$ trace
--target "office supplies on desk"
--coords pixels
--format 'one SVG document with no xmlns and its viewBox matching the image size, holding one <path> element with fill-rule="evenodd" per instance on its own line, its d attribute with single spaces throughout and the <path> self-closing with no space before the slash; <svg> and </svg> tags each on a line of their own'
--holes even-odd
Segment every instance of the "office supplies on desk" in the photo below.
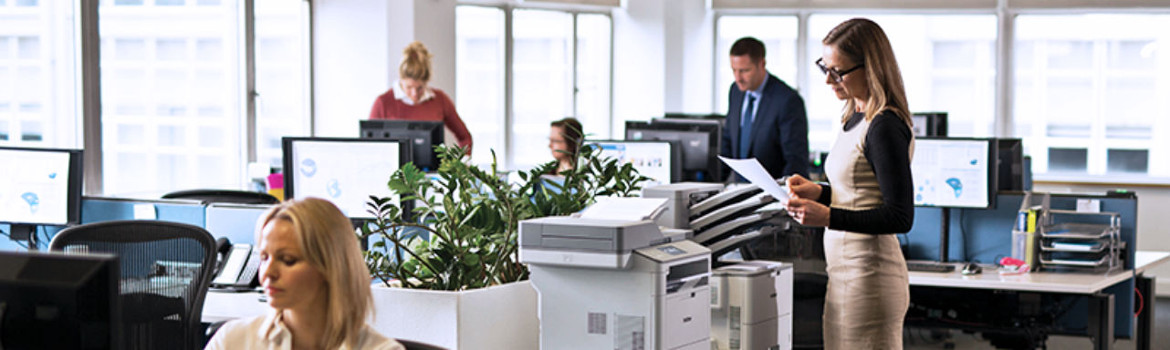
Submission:
<svg viewBox="0 0 1170 350">
<path fill-rule="evenodd" d="M 942 273 L 954 271 L 955 266 L 946 264 L 942 264 L 934 262 L 907 262 L 907 267 L 908 271 L 929 272 L 935 272 Z"/>
</svg>

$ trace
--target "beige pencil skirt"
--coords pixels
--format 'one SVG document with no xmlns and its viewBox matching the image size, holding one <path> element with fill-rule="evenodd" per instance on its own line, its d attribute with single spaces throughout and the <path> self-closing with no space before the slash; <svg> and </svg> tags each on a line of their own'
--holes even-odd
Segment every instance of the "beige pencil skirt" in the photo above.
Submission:
<svg viewBox="0 0 1170 350">
<path fill-rule="evenodd" d="M 824 240 L 828 279 L 823 320 L 825 349 L 853 350 L 858 349 L 902 349 L 903 321 L 909 305 L 909 288 L 907 268 L 897 238 L 892 234 L 871 235 L 825 229 Z"/>
</svg>

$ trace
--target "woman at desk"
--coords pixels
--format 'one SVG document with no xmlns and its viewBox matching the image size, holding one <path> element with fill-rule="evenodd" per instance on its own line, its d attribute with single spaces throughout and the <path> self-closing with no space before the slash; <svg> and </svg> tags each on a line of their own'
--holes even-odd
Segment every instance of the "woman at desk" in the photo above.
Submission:
<svg viewBox="0 0 1170 350">
<path fill-rule="evenodd" d="M 573 169 L 577 160 L 579 148 L 582 142 L 582 125 L 576 118 L 568 117 L 563 119 L 555 121 L 550 124 L 549 148 L 554 158 L 557 162 L 557 166 L 549 175 L 556 175 Z"/>
<path fill-rule="evenodd" d="M 370 277 L 350 222 L 333 203 L 315 198 L 286 201 L 261 216 L 257 238 L 261 261 L 260 278 L 272 310 L 267 316 L 230 321 L 219 329 L 207 345 L 206 349 L 404 349 L 399 343 L 380 334 L 365 323 L 373 305 L 369 283 Z"/>
<path fill-rule="evenodd" d="M 368 119 L 385 119 L 431 121 L 442 121 L 445 127 L 453 132 L 460 147 L 466 148 L 467 154 L 471 155 L 472 137 L 457 112 L 451 99 L 442 90 L 428 86 L 431 75 L 431 54 L 421 42 L 414 41 L 404 49 L 404 56 L 399 67 L 399 80 L 394 82 L 390 90 L 376 98 Z"/>
<path fill-rule="evenodd" d="M 846 101 L 837 139 L 825 163 L 825 172 L 832 186 L 816 184 L 796 174 L 786 182 L 793 196 L 786 209 L 796 221 L 809 226 L 826 226 L 824 241 L 828 278 L 823 320 L 825 349 L 902 349 L 903 320 L 909 304 L 908 271 L 895 234 L 909 231 L 913 222 L 913 201 L 910 159 L 913 146 L 910 117 L 900 72 L 887 37 L 877 24 L 867 19 L 855 18 L 842 23 L 830 31 L 823 40 L 823 57 L 816 62 L 838 99 Z"/>
</svg>

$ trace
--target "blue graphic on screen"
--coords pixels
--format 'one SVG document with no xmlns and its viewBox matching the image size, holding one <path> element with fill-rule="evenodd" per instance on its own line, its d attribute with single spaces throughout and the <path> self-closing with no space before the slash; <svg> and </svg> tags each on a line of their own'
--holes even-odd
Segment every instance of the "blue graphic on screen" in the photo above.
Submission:
<svg viewBox="0 0 1170 350">
<path fill-rule="evenodd" d="M 953 189 L 955 198 L 960 198 L 962 194 L 962 183 L 960 179 L 953 177 L 946 179 L 946 183 Z"/>
<path fill-rule="evenodd" d="M 313 177 L 317 170 L 316 163 L 312 158 L 308 158 L 303 160 L 300 164 L 300 170 L 302 174 L 306 177 Z"/>
<path fill-rule="evenodd" d="M 53 172 L 49 174 L 49 179 L 55 179 L 57 175 L 57 173 L 55 172 Z"/>
<path fill-rule="evenodd" d="M 914 184 L 914 205 L 919 206 L 952 207 L 961 208 L 987 208 L 990 204 L 990 175 L 993 170 L 989 167 L 990 161 L 990 141 L 985 139 L 917 139 L 915 143 L 911 167 Z"/>
<path fill-rule="evenodd" d="M 21 197 L 28 204 L 29 212 L 34 215 L 39 209 L 39 198 L 37 194 L 32 192 L 26 192 L 21 195 Z"/>
<path fill-rule="evenodd" d="M 339 183 L 337 179 L 331 179 L 328 183 L 326 187 L 327 192 L 331 198 L 339 198 L 342 193 Z"/>
</svg>

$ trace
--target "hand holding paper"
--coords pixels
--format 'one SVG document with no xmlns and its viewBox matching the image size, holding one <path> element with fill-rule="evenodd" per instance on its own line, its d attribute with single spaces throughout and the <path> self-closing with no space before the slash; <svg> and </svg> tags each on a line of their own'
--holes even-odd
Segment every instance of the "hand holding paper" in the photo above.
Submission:
<svg viewBox="0 0 1170 350">
<path fill-rule="evenodd" d="M 755 158 L 743 159 L 731 159 L 720 156 L 719 158 L 737 173 L 770 195 L 780 203 L 786 206 L 790 197 L 788 193 L 763 167 Z"/>
</svg>

